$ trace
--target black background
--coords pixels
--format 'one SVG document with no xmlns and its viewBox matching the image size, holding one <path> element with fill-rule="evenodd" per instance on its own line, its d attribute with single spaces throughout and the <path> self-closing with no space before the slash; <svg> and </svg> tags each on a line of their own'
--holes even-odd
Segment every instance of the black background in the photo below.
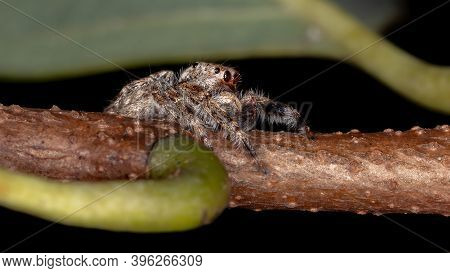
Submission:
<svg viewBox="0 0 450 273">
<path fill-rule="evenodd" d="M 192 252 L 415 252 L 436 252 L 450 249 L 450 218 L 432 215 L 388 215 L 389 219 L 383 216 L 357 215 L 348 213 L 276 211 L 255 212 L 241 209 L 228 209 L 211 225 L 187 232 L 170 234 L 143 234 L 119 233 L 70 227 L 56 224 L 14 247 L 9 251 L 26 252 Z M 342 64 L 279 99 L 286 102 L 312 101 L 314 106 L 308 122 L 314 131 L 347 131 L 354 128 L 369 132 L 390 128 L 404 130 L 416 125 L 423 127 L 431 127 L 449 122 L 448 116 L 426 110 L 404 99 L 360 70 L 346 64 Z M 13 104 L 30 107 L 49 108 L 54 104 L 63 109 L 72 109 L 90 111 L 101 111 L 121 88 L 132 79 L 125 73 L 119 71 L 100 75 L 45 83 L 18 83 L 0 82 L 0 102 L 6 105 Z M 274 97 L 334 64 L 334 61 L 311 59 L 259 59 L 250 60 L 227 61 L 226 64 L 238 67 L 244 78 L 243 87 L 257 87 Z M 446 39 L 448 35 L 450 8 L 449 4 L 388 38 L 402 48 L 416 56 L 430 62 L 443 65 L 450 65 L 450 42 Z M 0 250 L 4 250 L 51 223 L 6 209 L 0 208 Z M 397 26 L 404 24 L 423 14 L 444 1 L 408 1 L 406 5 L 406 15 L 397 21 Z M 148 67 L 130 71 L 139 76 L 145 76 L 150 72 Z M 178 69 L 179 65 L 166 67 L 152 67 L 152 72 L 163 68 Z M 390 27 L 384 33 L 392 31 L 396 27 Z"/>
</svg>

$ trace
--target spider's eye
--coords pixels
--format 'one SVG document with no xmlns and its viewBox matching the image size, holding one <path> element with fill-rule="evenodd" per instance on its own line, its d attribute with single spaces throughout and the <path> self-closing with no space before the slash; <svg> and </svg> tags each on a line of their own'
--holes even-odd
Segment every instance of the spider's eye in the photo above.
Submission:
<svg viewBox="0 0 450 273">
<path fill-rule="evenodd" d="M 196 62 L 193 64 L 193 68 L 196 68 L 199 64 L 200 63 Z"/>
<path fill-rule="evenodd" d="M 226 71 L 225 72 L 223 76 L 223 78 L 225 82 L 229 82 L 230 81 L 232 77 L 230 72 L 228 70 Z"/>
<path fill-rule="evenodd" d="M 220 69 L 221 68 L 217 67 L 214 69 L 214 73 L 217 74 L 220 72 Z"/>
</svg>

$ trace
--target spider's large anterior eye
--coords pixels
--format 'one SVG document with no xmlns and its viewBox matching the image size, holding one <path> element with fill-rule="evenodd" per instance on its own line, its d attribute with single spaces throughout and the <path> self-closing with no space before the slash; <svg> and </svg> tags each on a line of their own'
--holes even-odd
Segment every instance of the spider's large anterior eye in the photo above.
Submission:
<svg viewBox="0 0 450 273">
<path fill-rule="evenodd" d="M 223 76 L 224 81 L 228 82 L 230 81 L 232 77 L 230 72 L 228 70 L 226 71 L 225 72 Z"/>
<path fill-rule="evenodd" d="M 196 62 L 193 64 L 193 68 L 196 68 L 199 64 L 200 63 Z"/>
<path fill-rule="evenodd" d="M 217 67 L 214 69 L 214 73 L 217 74 L 220 72 L 220 69 L 221 68 Z"/>
</svg>

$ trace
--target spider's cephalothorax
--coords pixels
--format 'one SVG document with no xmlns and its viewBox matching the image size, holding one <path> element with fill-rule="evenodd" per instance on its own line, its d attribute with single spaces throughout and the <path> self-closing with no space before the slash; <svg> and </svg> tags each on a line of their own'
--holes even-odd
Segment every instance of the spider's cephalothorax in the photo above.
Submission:
<svg viewBox="0 0 450 273">
<path fill-rule="evenodd" d="M 200 62 L 196 62 L 191 66 L 181 72 L 179 79 L 179 83 L 188 82 L 191 84 L 201 86 L 204 90 L 208 90 L 211 94 L 218 93 L 222 91 L 226 91 L 235 92 L 237 83 L 240 79 L 240 75 L 235 69 L 216 64 L 210 63 Z"/>
<path fill-rule="evenodd" d="M 236 146 L 245 148 L 257 161 L 256 152 L 246 132 L 253 129 L 258 120 L 266 120 L 272 123 L 285 124 L 290 129 L 304 133 L 304 126 L 300 126 L 299 120 L 300 115 L 297 110 L 285 104 L 272 101 L 268 98 L 251 90 L 246 92 L 238 92 L 236 87 L 240 77 L 239 73 L 233 68 L 211 63 L 198 62 L 183 70 L 178 78 L 173 71 L 161 71 L 144 78 L 132 82 L 124 87 L 114 101 L 104 111 L 139 119 L 161 118 L 177 123 L 184 128 L 190 131 L 208 147 L 213 148 L 208 138 L 207 131 L 222 131 Z"/>
</svg>

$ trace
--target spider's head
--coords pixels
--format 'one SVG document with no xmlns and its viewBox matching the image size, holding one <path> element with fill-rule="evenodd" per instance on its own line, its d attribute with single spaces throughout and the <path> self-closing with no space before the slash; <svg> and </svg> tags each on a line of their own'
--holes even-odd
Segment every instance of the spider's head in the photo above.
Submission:
<svg viewBox="0 0 450 273">
<path fill-rule="evenodd" d="M 240 75 L 235 69 L 217 64 L 201 62 L 196 62 L 181 73 L 179 80 L 180 82 L 184 81 L 188 81 L 199 85 L 213 92 L 216 91 L 223 90 L 235 92 L 236 91 L 236 87 L 240 79 Z"/>
</svg>

